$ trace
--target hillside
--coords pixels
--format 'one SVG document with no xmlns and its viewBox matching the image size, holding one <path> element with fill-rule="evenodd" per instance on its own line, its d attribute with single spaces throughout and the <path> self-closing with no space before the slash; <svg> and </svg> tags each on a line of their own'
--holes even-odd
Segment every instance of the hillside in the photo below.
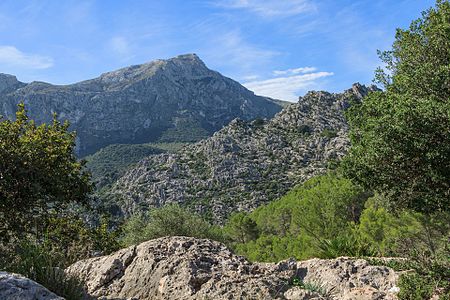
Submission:
<svg viewBox="0 0 450 300">
<path fill-rule="evenodd" d="M 281 105 L 273 100 L 255 95 L 237 82 L 209 69 L 194 53 L 165 60 L 158 60 L 144 64 L 132 66 L 103 74 L 97 78 L 69 85 L 54 85 L 42 82 L 22 83 L 13 76 L 0 73 L 0 100 L 1 114 L 8 118 L 13 118 L 18 103 L 24 100 L 31 118 L 39 123 L 51 121 L 53 111 L 57 113 L 60 119 L 70 121 L 72 129 L 77 131 L 77 155 L 82 156 L 89 155 L 110 144 L 132 144 L 154 142 L 188 142 L 197 141 L 211 135 L 235 118 L 249 120 L 259 117 L 271 117 L 281 110 Z"/>
<path fill-rule="evenodd" d="M 87 169 L 91 172 L 92 180 L 96 185 L 97 190 L 98 190 L 112 183 L 122 176 L 134 164 L 148 156 L 168 152 L 175 152 L 187 144 L 174 142 L 172 143 L 158 143 L 136 144 L 113 144 L 103 148 L 91 155 L 85 157 Z"/>
<path fill-rule="evenodd" d="M 347 135 L 348 129 L 343 112 L 351 100 L 360 99 L 375 87 L 367 88 L 356 83 L 351 89 L 339 94 L 333 94 L 325 92 L 310 92 L 300 99 L 298 103 L 286 107 L 271 120 L 258 119 L 249 123 L 237 119 L 208 139 L 185 147 L 176 153 L 150 156 L 140 162 L 117 181 L 107 196 L 107 200 L 120 206 L 125 215 L 136 211 L 175 202 L 185 204 L 220 224 L 230 212 L 238 210 L 251 210 L 264 203 L 277 199 L 295 185 L 325 171 L 329 162 L 340 159 L 346 152 L 349 145 Z"/>
</svg>

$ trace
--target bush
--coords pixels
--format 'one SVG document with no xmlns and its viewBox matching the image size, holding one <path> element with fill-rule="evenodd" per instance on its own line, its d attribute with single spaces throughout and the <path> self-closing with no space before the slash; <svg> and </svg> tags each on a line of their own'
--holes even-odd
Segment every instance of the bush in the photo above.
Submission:
<svg viewBox="0 0 450 300">
<path fill-rule="evenodd" d="M 405 211 L 399 212 L 395 215 L 391 213 L 385 208 L 380 206 L 378 208 L 372 201 L 368 201 L 366 209 L 362 213 L 358 229 L 358 238 L 360 243 L 364 244 L 367 249 L 375 256 L 392 256 L 398 254 L 403 246 L 402 244 L 420 234 L 422 227 L 420 220 L 420 215 L 416 213 Z"/>
<path fill-rule="evenodd" d="M 117 242 L 118 230 L 109 230 L 108 219 L 103 218 L 98 226 L 89 226 L 77 216 L 69 215 L 65 217 L 53 217 L 39 223 L 44 226 L 37 229 L 36 234 L 24 237 L 0 244 L 0 270 L 21 274 L 39 283 L 58 295 L 69 299 L 82 299 L 83 293 L 82 285 L 77 279 L 65 274 L 63 270 L 71 264 L 79 260 L 91 257 L 95 254 L 107 254 L 118 249 L 122 246 Z"/>
<path fill-rule="evenodd" d="M 321 136 L 324 137 L 328 138 L 329 139 L 337 137 L 337 132 L 336 130 L 332 130 L 332 129 L 325 128 L 321 133 Z"/>
<path fill-rule="evenodd" d="M 45 241 L 41 243 L 34 241 L 26 240 L 14 245 L 9 245 L 9 249 L 3 244 L 1 258 L 1 269 L 13 273 L 17 273 L 37 282 L 56 294 L 68 300 L 79 300 L 83 299 L 84 292 L 83 285 L 77 278 L 67 275 L 63 271 L 66 266 L 66 260 L 63 254 L 54 252 L 51 248 L 47 246 Z"/>
<path fill-rule="evenodd" d="M 256 127 L 261 127 L 265 124 L 265 120 L 261 118 L 256 118 L 252 121 L 252 125 Z"/>
<path fill-rule="evenodd" d="M 109 219 L 105 217 L 101 218 L 100 223 L 96 226 L 90 226 L 77 216 L 70 215 L 65 217 L 53 217 L 48 220 L 46 226 L 43 230 L 42 237 L 45 241 L 45 245 L 50 251 L 56 255 L 61 255 L 64 259 L 64 264 L 69 265 L 79 260 L 91 257 L 99 254 L 106 255 L 121 248 L 121 244 L 117 241 L 121 230 L 109 230 Z"/>
<path fill-rule="evenodd" d="M 307 135 L 311 133 L 313 131 L 310 126 L 306 125 L 307 124 L 303 124 L 299 126 L 298 130 L 300 134 L 304 134 Z"/>
<path fill-rule="evenodd" d="M 135 215 L 126 221 L 123 227 L 123 231 L 122 240 L 125 245 L 130 245 L 157 238 L 167 236 L 186 236 L 211 239 L 219 241 L 223 240 L 222 232 L 219 228 L 210 224 L 198 215 L 181 207 L 177 204 L 171 204 L 150 211 L 146 214 Z"/>
<path fill-rule="evenodd" d="M 256 222 L 250 218 L 248 213 L 244 212 L 237 212 L 239 213 L 232 214 L 229 219 L 224 229 L 224 233 L 230 238 L 232 243 L 245 243 L 255 239 L 258 237 L 258 230 Z"/>
<path fill-rule="evenodd" d="M 398 298 L 401 300 L 409 300 L 430 299 L 432 295 L 435 288 L 435 282 L 429 278 L 421 276 L 415 273 L 410 274 L 404 274 L 400 276 L 398 284 L 400 291 L 398 294 Z"/>
</svg>

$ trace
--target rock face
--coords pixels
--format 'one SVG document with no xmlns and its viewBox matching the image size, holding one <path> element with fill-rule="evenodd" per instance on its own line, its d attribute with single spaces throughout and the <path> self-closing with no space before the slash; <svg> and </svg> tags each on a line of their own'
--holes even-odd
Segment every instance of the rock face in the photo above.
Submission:
<svg viewBox="0 0 450 300">
<path fill-rule="evenodd" d="M 271 117 L 281 110 L 281 106 L 271 99 L 255 95 L 238 83 L 210 69 L 193 53 L 166 60 L 158 60 L 148 63 L 129 67 L 104 74 L 97 78 L 69 85 L 53 85 L 43 82 L 21 83 L 13 76 L 0 73 L 0 115 L 10 118 L 14 117 L 18 101 L 24 101 L 31 117 L 39 123 L 51 121 L 53 111 L 58 113 L 60 119 L 70 121 L 72 129 L 76 130 L 78 135 L 78 154 L 84 156 L 110 144 L 125 143 L 143 143 L 155 141 L 197 141 L 212 134 L 237 117 L 248 120 L 258 117 Z"/>
<path fill-rule="evenodd" d="M 11 300 L 64 300 L 64 298 L 58 296 L 51 292 L 41 285 L 29 279 L 17 274 L 13 274 L 5 272 L 0 272 L 0 299 Z"/>
<path fill-rule="evenodd" d="M 141 161 L 116 182 L 110 193 L 114 203 L 119 203 L 124 214 L 130 214 L 139 209 L 176 202 L 190 206 L 203 215 L 209 215 L 214 222 L 221 223 L 230 212 L 238 210 L 252 210 L 260 205 L 278 198 L 294 186 L 326 170 L 329 160 L 338 160 L 345 154 L 349 144 L 347 136 L 348 127 L 344 117 L 344 111 L 349 105 L 350 101 L 360 99 L 376 87 L 367 88 L 356 83 L 353 88 L 341 94 L 333 94 L 325 92 L 310 92 L 296 103 L 286 107 L 271 120 L 257 120 L 250 122 L 235 120 L 211 137 L 198 143 L 188 146 L 176 153 L 151 156 Z"/>
<path fill-rule="evenodd" d="M 141 300 L 160 299 L 326 299 L 331 296 L 335 299 L 395 299 L 394 293 L 397 274 L 387 267 L 371 266 L 364 260 L 359 259 L 341 258 L 330 260 L 315 259 L 301 262 L 290 260 L 274 264 L 250 263 L 242 257 L 235 255 L 222 244 L 209 240 L 184 237 L 167 237 L 150 241 L 121 250 L 109 256 L 94 258 L 77 262 L 65 271 L 80 278 L 85 284 L 89 295 L 103 299 L 137 299 Z M 320 286 L 320 292 L 312 292 L 293 285 L 295 280 Z"/>
</svg>

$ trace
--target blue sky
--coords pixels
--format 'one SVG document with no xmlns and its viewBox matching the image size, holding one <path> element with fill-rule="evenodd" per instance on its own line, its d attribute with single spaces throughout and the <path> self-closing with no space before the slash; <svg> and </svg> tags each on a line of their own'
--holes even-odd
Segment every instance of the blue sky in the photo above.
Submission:
<svg viewBox="0 0 450 300">
<path fill-rule="evenodd" d="M 434 5 L 432 0 L 209 0 L 105 0 L 101 1 L 71 0 L 38 0 L 34 1 L 2 0 L 0 4 L 0 72 L 14 74 L 22 81 L 29 82 L 34 80 L 45 81 L 56 84 L 66 84 L 96 77 L 102 73 L 130 65 L 187 53 L 197 53 L 207 66 L 240 82 L 258 94 L 294 101 L 308 90 L 342 91 L 355 82 L 371 83 L 374 70 L 379 64 L 376 49 L 390 49 L 397 27 L 404 28 L 424 10 Z"/>
</svg>

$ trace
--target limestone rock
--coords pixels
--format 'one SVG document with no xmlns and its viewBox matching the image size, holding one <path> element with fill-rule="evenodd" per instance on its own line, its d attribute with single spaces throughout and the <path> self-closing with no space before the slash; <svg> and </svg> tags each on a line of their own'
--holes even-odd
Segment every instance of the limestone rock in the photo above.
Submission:
<svg viewBox="0 0 450 300">
<path fill-rule="evenodd" d="M 392 270 L 385 267 L 371 266 L 363 260 L 340 258 L 332 260 L 322 260 L 316 259 L 300 262 L 289 260 L 276 264 L 264 263 L 251 263 L 242 257 L 235 255 L 222 244 L 210 240 L 185 237 L 167 237 L 153 240 L 121 250 L 111 255 L 80 261 L 69 267 L 66 272 L 79 278 L 83 281 L 90 296 L 102 299 L 137 299 L 142 300 L 155 299 L 327 299 L 332 296 L 336 299 L 395 299 L 395 294 L 389 292 L 395 285 L 398 275 Z M 304 290 L 297 286 L 289 285 L 293 278 L 320 285 L 322 293 Z"/>
<path fill-rule="evenodd" d="M 71 129 L 78 131 L 77 153 L 82 156 L 92 153 L 110 144 L 143 143 L 158 141 L 170 141 L 182 139 L 191 142 L 211 135 L 235 118 L 249 120 L 259 117 L 271 117 L 282 109 L 280 104 L 268 98 L 257 96 L 235 81 L 207 68 L 196 54 L 188 54 L 165 60 L 158 60 L 144 64 L 132 66 L 104 74 L 97 78 L 68 85 L 54 85 L 42 82 L 20 83 L 14 76 L 0 74 L 0 99 L 1 115 L 8 118 L 14 118 L 18 101 L 24 101 L 31 118 L 39 123 L 51 121 L 53 111 L 58 113 L 60 120 L 70 120 Z"/>
<path fill-rule="evenodd" d="M 296 185 L 326 170 L 329 161 L 338 160 L 344 156 L 349 146 L 348 127 L 344 117 L 344 112 L 352 100 L 358 100 L 374 89 L 355 84 L 352 89 L 340 94 L 333 94 L 325 92 L 310 92 L 300 99 L 298 103 L 287 106 L 271 120 L 248 122 L 236 119 L 211 137 L 198 143 L 187 146 L 177 153 L 153 155 L 141 161 L 120 178 L 107 195 L 112 202 L 120 206 L 124 214 L 131 214 L 139 210 L 175 202 L 186 204 L 199 213 L 212 215 L 215 222 L 222 223 L 232 211 L 249 211 L 261 205 L 279 198 Z"/>
<path fill-rule="evenodd" d="M 64 298 L 58 296 L 51 292 L 41 285 L 31 280 L 20 275 L 0 271 L 0 299 L 9 300 L 64 300 Z"/>
</svg>

